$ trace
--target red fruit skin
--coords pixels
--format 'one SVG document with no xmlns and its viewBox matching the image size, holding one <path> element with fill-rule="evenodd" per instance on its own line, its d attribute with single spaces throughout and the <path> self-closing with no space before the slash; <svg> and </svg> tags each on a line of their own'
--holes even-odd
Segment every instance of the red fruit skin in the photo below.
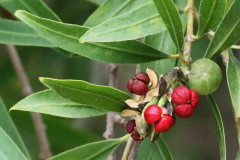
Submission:
<svg viewBox="0 0 240 160">
<path fill-rule="evenodd" d="M 185 104 L 189 103 L 191 96 L 190 92 L 188 88 L 184 86 L 180 86 L 180 87 L 175 88 L 172 93 L 171 98 L 172 96 L 172 102 L 174 102 L 176 104 Z"/>
<path fill-rule="evenodd" d="M 148 91 L 148 86 L 143 82 L 139 80 L 137 80 L 133 82 L 131 86 L 132 93 L 139 95 L 145 95 Z"/>
<path fill-rule="evenodd" d="M 131 137 L 136 141 L 140 141 L 144 139 L 144 138 L 140 136 L 140 135 L 136 130 L 135 132 L 131 134 Z"/>
<path fill-rule="evenodd" d="M 197 108 L 196 107 L 200 100 L 200 98 L 198 94 L 195 90 L 191 89 L 189 89 L 191 97 L 190 101 L 192 102 L 190 103 L 193 108 Z"/>
<path fill-rule="evenodd" d="M 188 118 L 192 116 L 194 112 L 194 111 L 193 107 L 189 104 L 181 104 L 183 105 L 179 105 L 174 108 L 174 111 L 176 114 L 177 115 L 181 118 Z"/>
<path fill-rule="evenodd" d="M 136 126 L 135 120 L 131 120 L 129 121 L 128 121 L 125 127 L 128 133 L 133 133 L 134 131 L 134 129 Z"/>
<path fill-rule="evenodd" d="M 145 73 L 141 72 L 139 74 L 138 72 L 135 76 L 136 79 L 139 80 L 140 80 L 146 84 L 149 84 L 150 80 L 149 76 Z"/>
<path fill-rule="evenodd" d="M 127 86 L 128 89 L 131 93 L 132 91 L 132 85 L 136 79 L 134 78 L 132 78 L 128 81 Z"/>
<path fill-rule="evenodd" d="M 155 130 L 158 132 L 166 132 L 171 128 L 174 123 L 174 121 L 172 117 L 168 115 L 164 115 L 155 125 Z"/>
<path fill-rule="evenodd" d="M 145 119 L 148 124 L 152 124 L 156 122 L 161 119 L 162 111 L 162 110 L 159 106 L 155 105 L 151 105 L 149 106 L 148 106 L 144 113 L 144 115 Z"/>
</svg>

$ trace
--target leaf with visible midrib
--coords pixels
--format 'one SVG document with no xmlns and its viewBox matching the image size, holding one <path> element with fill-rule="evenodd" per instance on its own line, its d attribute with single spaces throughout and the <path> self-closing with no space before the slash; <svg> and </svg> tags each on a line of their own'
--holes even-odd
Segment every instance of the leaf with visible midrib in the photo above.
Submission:
<svg viewBox="0 0 240 160">
<path fill-rule="evenodd" d="M 54 44 L 58 47 L 70 52 L 72 52 L 82 56 L 101 61 L 113 63 L 140 63 L 152 61 L 156 60 L 161 59 L 169 58 L 169 56 L 137 41 L 129 41 L 114 43 L 90 43 L 80 44 L 78 40 L 88 29 L 88 28 L 76 25 L 66 24 L 46 19 L 38 17 L 24 11 L 17 11 L 15 14 L 17 17 L 27 24 L 32 28 L 39 34 L 47 40 Z"/>
<path fill-rule="evenodd" d="M 130 40 L 145 37 L 145 36 L 161 32 L 166 30 L 166 28 L 156 9 L 155 5 L 150 1 L 137 6 L 134 10 L 131 10 L 131 11 L 116 17 L 107 20 L 97 26 L 90 29 L 80 38 L 81 43 L 82 42 L 114 42 L 119 41 Z"/>
<path fill-rule="evenodd" d="M 94 13 L 90 15 L 86 21 L 85 20 L 84 26 L 93 27 L 97 25 L 98 25 L 106 20 L 126 13 L 127 12 L 131 11 L 131 10 L 136 8 L 136 6 L 138 6 L 150 0 L 106 0 L 102 5 L 98 7 L 98 8 Z"/>
<path fill-rule="evenodd" d="M 224 18 L 216 31 L 214 36 L 211 41 L 205 54 L 205 58 L 211 58 L 211 59 L 217 56 L 220 52 L 234 44 L 240 39 L 240 31 L 239 33 L 240 27 L 240 12 L 239 5 L 240 7 L 240 2 L 239 0 L 235 0 L 233 4 Z"/>
<path fill-rule="evenodd" d="M 13 14 L 17 10 L 25 10 L 30 12 L 34 14 L 42 17 L 51 19 L 59 21 L 61 21 L 59 17 L 41 0 L 5 0 L 1 1 L 0 2 L 0 6 L 2 6 L 6 9 Z"/>
<path fill-rule="evenodd" d="M 23 151 L 24 155 L 30 159 L 30 156 L 26 147 L 18 131 L 9 114 L 9 113 L 6 108 L 0 96 L 0 126 L 9 137 L 11 138 L 21 151 L 22 153 Z M 0 143 L 3 143 L 1 138 L 1 142 Z"/>
<path fill-rule="evenodd" d="M 235 112 L 237 117 L 240 117 L 240 97 L 239 99 L 240 93 L 240 61 L 236 59 L 232 53 L 230 53 L 229 56 L 229 60 L 227 64 L 226 72 L 227 78 L 227 82 L 231 98 L 233 106 L 234 106 Z"/>
<path fill-rule="evenodd" d="M 103 160 L 107 159 L 110 154 L 122 143 L 130 136 L 128 135 L 118 139 L 107 140 L 91 143 L 78 147 L 62 153 L 51 158 L 48 160 Z"/>
<path fill-rule="evenodd" d="M 198 32 L 197 36 L 200 37 L 205 33 L 209 31 L 210 29 L 214 29 L 221 21 L 225 14 L 227 4 L 227 0 L 202 0 L 200 5 L 198 30 Z"/>
<path fill-rule="evenodd" d="M 164 23 L 176 46 L 179 52 L 181 52 L 181 51 L 183 44 L 184 41 L 183 28 L 179 13 L 173 1 L 171 0 L 153 0 L 154 3 Z"/>
<path fill-rule="evenodd" d="M 10 20 L 0 18 L 0 43 L 7 44 L 17 45 L 30 46 L 52 47 L 54 47 L 55 46 L 43 38 L 41 37 L 36 33 L 29 27 L 25 24 L 23 22 Z"/>
<path fill-rule="evenodd" d="M 158 138 L 154 143 L 150 143 L 150 139 L 148 138 L 144 140 L 141 144 L 138 154 L 138 160 L 155 160 L 159 159 L 164 160 L 173 160 L 173 158 L 170 151 L 167 146 L 162 137 L 158 137 Z"/>
<path fill-rule="evenodd" d="M 17 110 L 35 112 L 47 114 L 57 116 L 69 118 L 83 118 L 97 116 L 106 114 L 107 112 L 88 105 L 81 104 L 70 101 L 59 96 L 51 90 L 48 90 L 40 92 L 31 95 L 25 98 L 13 106 L 10 110 Z"/>
<path fill-rule="evenodd" d="M 28 160 L 21 151 L 18 147 L 14 142 L 0 126 L 0 137 L 1 141 L 0 146 L 0 156 L 2 159 L 3 160 Z"/>
<path fill-rule="evenodd" d="M 79 80 L 60 80 L 48 78 L 40 78 L 40 81 L 45 85 L 54 91 L 60 96 L 64 98 L 78 103 L 92 106 L 98 108 L 102 110 L 110 111 L 119 112 L 127 108 L 127 107 L 124 101 L 130 98 L 129 95 L 124 92 L 114 88 L 106 86 L 103 86 L 91 84 L 87 82 Z"/>
<path fill-rule="evenodd" d="M 218 140 L 220 151 L 220 160 L 226 160 L 226 145 L 225 134 L 223 122 L 221 115 L 221 114 L 215 101 L 212 95 L 208 95 L 210 96 L 207 96 L 209 102 L 213 113 L 217 128 L 218 136 Z"/>
</svg>

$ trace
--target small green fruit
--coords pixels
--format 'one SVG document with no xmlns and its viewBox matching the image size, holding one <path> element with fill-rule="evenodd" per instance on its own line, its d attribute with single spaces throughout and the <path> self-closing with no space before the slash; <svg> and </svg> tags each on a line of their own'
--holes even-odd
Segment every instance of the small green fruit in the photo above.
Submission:
<svg viewBox="0 0 240 160">
<path fill-rule="evenodd" d="M 195 90 L 201 95 L 207 95 L 212 93 L 216 91 L 220 84 L 222 79 L 222 75 L 220 67 L 213 61 L 209 59 L 203 58 L 194 62 L 191 67 L 191 72 L 189 78 L 189 86 L 190 88 Z"/>
</svg>

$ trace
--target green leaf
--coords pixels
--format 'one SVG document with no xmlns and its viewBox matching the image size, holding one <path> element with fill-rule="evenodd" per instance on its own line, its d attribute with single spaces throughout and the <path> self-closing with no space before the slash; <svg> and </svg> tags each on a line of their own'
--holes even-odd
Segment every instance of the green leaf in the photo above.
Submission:
<svg viewBox="0 0 240 160">
<path fill-rule="evenodd" d="M 197 36 L 200 37 L 211 29 L 213 29 L 220 23 L 223 18 L 224 17 L 227 5 L 227 0 L 202 0 L 200 5 L 199 18 L 198 32 Z"/>
<path fill-rule="evenodd" d="M 15 14 L 17 17 L 27 24 L 43 37 L 58 47 L 70 52 L 76 53 L 76 54 L 96 60 L 113 63 L 140 63 L 152 61 L 160 59 L 169 58 L 169 56 L 154 49 L 137 41 L 130 41 L 115 43 L 90 43 L 80 44 L 78 40 L 88 29 L 88 28 L 76 25 L 66 24 L 38 17 L 24 11 L 17 11 Z"/>
<path fill-rule="evenodd" d="M 58 95 L 51 90 L 47 90 L 45 91 L 39 92 L 31 95 L 22 100 L 12 107 L 11 110 L 20 110 L 24 111 L 37 112 L 51 115 L 69 118 L 83 118 L 97 116 L 106 114 L 106 111 L 101 110 L 88 105 L 81 104 L 77 103 L 71 101 L 58 96 Z"/>
<path fill-rule="evenodd" d="M 118 139 L 107 140 L 91 143 L 78 147 L 62 153 L 51 158 L 48 160 L 106 160 L 111 153 L 122 143 L 130 136 L 128 135 Z"/>
<path fill-rule="evenodd" d="M 157 160 L 155 159 L 162 160 L 173 160 L 173 158 L 170 151 L 168 147 L 162 138 L 163 137 L 159 137 L 155 142 L 151 144 L 149 138 L 145 139 L 141 144 L 138 154 L 138 160 Z"/>
<path fill-rule="evenodd" d="M 226 147 L 225 134 L 223 122 L 220 112 L 216 103 L 212 95 L 208 95 L 210 96 L 207 96 L 209 102 L 213 113 L 217 128 L 218 134 L 218 140 L 220 151 L 220 160 L 226 160 Z"/>
<path fill-rule="evenodd" d="M 5 160 L 28 160 L 18 147 L 14 142 L 0 126 L 0 137 L 1 141 L 0 146 L 0 159 Z"/>
<path fill-rule="evenodd" d="M 231 52 L 229 55 L 229 60 L 227 64 L 226 72 L 227 78 L 227 82 L 231 98 L 233 106 L 234 106 L 235 112 L 237 117 L 240 117 L 240 97 L 239 99 L 240 93 L 240 61 L 237 60 Z"/>
<path fill-rule="evenodd" d="M 236 0 L 224 18 L 217 30 L 213 38 L 210 43 L 206 52 L 205 55 L 206 58 L 213 58 L 219 54 L 220 52 L 234 44 L 240 39 L 240 31 L 239 33 L 240 27 L 240 9 L 239 11 L 240 1 L 238 0 Z"/>
<path fill-rule="evenodd" d="M 25 10 L 31 13 L 42 17 L 51 19 L 59 21 L 61 21 L 57 15 L 48 7 L 47 6 L 42 0 L 0 0 L 0 6 L 4 7 L 6 9 L 13 14 L 17 10 Z"/>
<path fill-rule="evenodd" d="M 184 39 L 183 30 L 183 26 L 180 17 L 179 13 L 173 1 L 171 0 L 153 0 L 154 3 L 162 19 L 165 24 L 167 29 L 175 44 L 179 52 L 181 52 L 181 49 L 183 45 Z"/>
<path fill-rule="evenodd" d="M 103 86 L 91 84 L 87 82 L 79 80 L 60 80 L 48 78 L 40 78 L 40 81 L 45 85 L 54 91 L 60 96 L 64 98 L 78 103 L 92 106 L 98 108 L 102 110 L 120 112 L 125 109 L 127 107 L 124 101 L 130 98 L 129 95 L 122 91 L 107 86 Z"/>
<path fill-rule="evenodd" d="M 86 0 L 93 3 L 97 5 L 101 5 L 105 0 Z"/>
<path fill-rule="evenodd" d="M 148 36 L 145 39 L 145 43 L 151 46 L 156 49 L 157 49 L 166 53 L 174 53 L 176 52 L 176 48 L 168 32 L 169 31 L 165 31 L 154 35 Z M 163 59 L 165 60 L 160 60 L 152 62 L 144 63 L 140 64 L 140 68 L 142 72 L 145 72 L 147 68 L 153 69 L 158 75 L 163 74 L 164 74 L 172 68 L 174 67 L 175 63 L 176 60 L 172 59 Z"/>
<path fill-rule="evenodd" d="M 80 41 L 85 42 L 108 42 L 119 41 L 130 40 L 140 38 L 149 35 L 161 32 L 166 30 L 166 28 L 156 9 L 154 5 L 151 1 L 148 2 L 138 6 L 133 10 L 122 15 L 109 19 L 97 26 L 92 28 L 85 33 L 80 39 Z"/>
<path fill-rule="evenodd" d="M 106 20 L 126 13 L 127 12 L 128 12 L 137 6 L 138 6 L 145 2 L 150 1 L 148 0 L 110 0 L 106 0 L 92 15 L 88 18 L 84 24 L 84 26 L 93 27 L 97 25 L 98 25 Z"/>
<path fill-rule="evenodd" d="M 24 46 L 34 46 L 49 47 L 53 47 L 55 46 L 43 38 L 41 37 L 36 33 L 29 27 L 25 24 L 19 21 L 16 21 L 4 19 L 0 19 L 0 43 L 7 44 L 17 45 Z"/>
<path fill-rule="evenodd" d="M 0 128 L 0 130 L 4 130 L 11 140 L 15 143 L 16 147 L 18 147 L 24 154 L 24 155 L 30 159 L 30 156 L 24 143 L 20 135 L 17 130 L 17 129 L 12 120 L 0 96 Z M 2 150 L 1 147 L 2 148 L 1 144 L 3 144 L 3 140 L 5 139 L 0 138 L 1 139 L 0 148 L 0 150 Z M 0 131 L 1 132 L 0 134 L 4 132 Z"/>
</svg>

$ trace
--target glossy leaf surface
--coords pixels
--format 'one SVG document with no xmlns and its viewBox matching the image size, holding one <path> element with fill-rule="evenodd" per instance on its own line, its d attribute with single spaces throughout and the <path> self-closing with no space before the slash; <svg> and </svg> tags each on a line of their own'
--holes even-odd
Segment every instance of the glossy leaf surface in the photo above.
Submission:
<svg viewBox="0 0 240 160">
<path fill-rule="evenodd" d="M 92 59 L 106 62 L 117 63 L 139 63 L 151 61 L 159 59 L 169 58 L 169 56 L 137 41 L 130 41 L 114 43 L 88 43 L 80 44 L 78 40 L 88 29 L 88 28 L 76 25 L 66 24 L 38 17 L 24 11 L 17 11 L 15 14 L 17 17 L 27 24 L 43 37 L 58 47 L 70 52 L 72 52 L 85 57 Z"/>
<path fill-rule="evenodd" d="M 229 10 L 221 23 L 216 31 L 216 32 L 209 45 L 205 55 L 206 58 L 213 58 L 219 54 L 220 52 L 234 44 L 240 39 L 240 31 L 239 33 L 240 27 L 240 12 L 239 8 L 240 4 L 240 1 L 236 0 L 233 4 L 231 8 Z"/>
<path fill-rule="evenodd" d="M 57 116 L 69 118 L 83 118 L 97 116 L 106 114 L 106 111 L 104 111 L 88 105 L 79 104 L 63 98 L 59 96 L 51 90 L 47 90 L 45 91 L 39 92 L 31 95 L 22 100 L 12 107 L 11 110 L 17 110 L 35 112 L 47 114 Z"/>
<path fill-rule="evenodd" d="M 79 80 L 61 80 L 46 78 L 40 78 L 40 81 L 45 85 L 54 91 L 60 96 L 71 101 L 92 106 L 102 110 L 120 112 L 125 109 L 127 107 L 124 101 L 130 98 L 129 95 L 121 91 L 107 86 L 103 86 L 91 84 L 87 82 Z"/>
<path fill-rule="evenodd" d="M 64 152 L 49 159 L 50 160 L 103 160 L 107 159 L 110 154 L 117 148 L 119 144 L 123 143 L 129 136 L 128 135 L 118 139 L 107 140 L 91 143 L 78 147 L 68 151 Z"/>
</svg>

